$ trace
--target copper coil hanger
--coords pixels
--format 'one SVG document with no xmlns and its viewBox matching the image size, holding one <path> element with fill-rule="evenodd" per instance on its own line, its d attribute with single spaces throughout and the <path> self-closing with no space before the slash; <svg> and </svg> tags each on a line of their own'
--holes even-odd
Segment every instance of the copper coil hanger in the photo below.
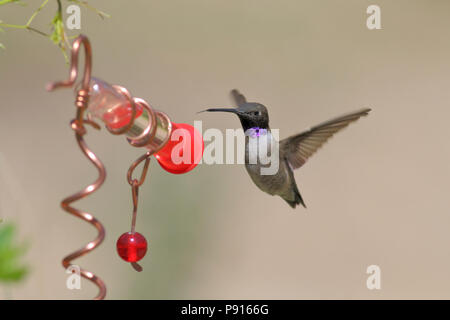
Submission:
<svg viewBox="0 0 450 320">
<path fill-rule="evenodd" d="M 119 238 L 116 245 L 119 256 L 124 260 L 130 263 L 136 271 L 143 271 L 142 267 L 137 263 L 145 254 L 147 250 L 147 242 L 144 236 L 135 231 L 138 206 L 139 187 L 144 183 L 150 165 L 150 158 L 153 154 L 160 164 L 166 171 L 177 174 L 189 172 L 200 162 L 204 148 L 202 136 L 195 128 L 187 124 L 179 123 L 173 123 L 166 114 L 160 111 L 155 111 L 145 100 L 132 97 L 126 88 L 116 85 L 110 85 L 102 80 L 91 76 L 92 68 L 92 49 L 88 38 L 81 34 L 73 43 L 71 53 L 71 59 L 68 79 L 64 81 L 54 82 L 46 86 L 49 91 L 64 87 L 73 87 L 78 77 L 79 52 L 84 45 L 85 61 L 83 77 L 76 91 L 76 117 L 71 123 L 71 127 L 74 131 L 76 140 L 81 151 L 93 164 L 97 169 L 99 174 L 96 180 L 82 190 L 64 199 L 61 203 L 61 207 L 67 212 L 93 225 L 98 231 L 97 237 L 78 250 L 64 257 L 62 263 L 65 269 L 75 266 L 71 262 L 97 248 L 103 242 L 105 235 L 105 230 L 102 224 L 91 214 L 72 207 L 72 203 L 85 197 L 99 189 L 104 182 L 106 177 L 105 167 L 92 150 L 88 147 L 83 138 L 87 131 L 85 125 L 89 125 L 96 129 L 101 128 L 92 118 L 101 119 L 109 132 L 115 135 L 125 134 L 129 143 L 135 147 L 145 147 L 148 151 L 132 163 L 127 173 L 127 180 L 131 187 L 133 208 L 132 214 L 131 231 L 123 234 Z M 103 299 L 106 294 L 106 286 L 102 280 L 91 272 L 80 268 L 80 275 L 97 285 L 99 292 L 95 299 Z M 176 147 L 179 153 L 191 154 L 190 161 L 181 163 L 172 159 L 172 152 Z M 181 149 L 172 138 L 174 130 L 182 130 Z M 142 172 L 139 180 L 132 177 L 137 166 L 144 161 Z"/>
<path fill-rule="evenodd" d="M 69 213 L 93 225 L 99 233 L 95 239 L 76 251 L 63 258 L 62 263 L 64 268 L 68 268 L 73 265 L 72 261 L 90 252 L 99 246 L 103 242 L 105 235 L 105 230 L 101 222 L 96 219 L 92 214 L 82 211 L 71 206 L 70 204 L 87 196 L 99 189 L 104 182 L 106 177 L 106 171 L 104 165 L 87 145 L 83 137 L 86 133 L 85 123 L 90 125 L 99 130 L 100 126 L 90 119 L 84 119 L 84 115 L 89 99 L 89 85 L 91 77 L 92 63 L 92 51 L 90 43 L 87 37 L 80 35 L 74 42 L 72 48 L 70 72 L 69 79 L 65 81 L 57 82 L 50 84 L 46 89 L 51 90 L 62 87 L 69 87 L 73 86 L 78 76 L 78 63 L 79 51 L 82 45 L 84 45 L 85 53 L 85 65 L 83 78 L 81 83 L 81 87 L 77 92 L 75 104 L 77 108 L 76 117 L 71 123 L 71 127 L 75 132 L 75 137 L 79 147 L 83 153 L 94 165 L 97 169 L 99 174 L 97 180 L 80 191 L 64 199 L 61 203 L 61 207 Z M 104 298 L 106 294 L 106 285 L 100 278 L 91 272 L 80 268 L 80 275 L 97 285 L 99 292 L 95 299 L 99 300 Z"/>
</svg>

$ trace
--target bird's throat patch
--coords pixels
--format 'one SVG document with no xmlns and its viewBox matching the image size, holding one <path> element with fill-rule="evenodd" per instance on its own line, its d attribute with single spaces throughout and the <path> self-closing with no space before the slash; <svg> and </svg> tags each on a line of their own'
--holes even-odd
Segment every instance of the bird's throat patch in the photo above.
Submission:
<svg viewBox="0 0 450 320">
<path fill-rule="evenodd" d="M 255 138 L 255 137 L 259 137 L 263 135 L 267 135 L 267 129 L 265 129 L 257 127 L 252 127 L 245 131 L 245 135 Z"/>
</svg>

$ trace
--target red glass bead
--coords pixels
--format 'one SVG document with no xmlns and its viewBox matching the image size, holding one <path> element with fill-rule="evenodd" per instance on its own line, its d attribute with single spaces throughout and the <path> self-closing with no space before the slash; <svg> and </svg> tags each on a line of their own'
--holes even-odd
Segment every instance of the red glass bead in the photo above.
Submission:
<svg viewBox="0 0 450 320">
<path fill-rule="evenodd" d="M 204 144 L 202 135 L 193 126 L 182 123 L 176 123 L 172 122 L 172 134 L 168 142 L 160 151 L 155 154 L 155 156 L 162 168 L 171 173 L 176 174 L 180 174 L 188 172 L 195 168 L 202 158 L 204 149 Z"/>
<path fill-rule="evenodd" d="M 147 251 L 147 242 L 144 236 L 137 232 L 133 233 L 127 232 L 120 236 L 116 243 L 117 251 L 120 257 L 124 260 L 128 262 L 136 262 L 142 259 L 145 255 Z"/>
</svg>

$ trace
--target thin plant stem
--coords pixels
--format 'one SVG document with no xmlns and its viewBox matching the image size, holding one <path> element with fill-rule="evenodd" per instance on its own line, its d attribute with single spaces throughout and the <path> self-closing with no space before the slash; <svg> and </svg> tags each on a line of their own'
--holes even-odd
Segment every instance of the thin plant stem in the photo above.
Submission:
<svg viewBox="0 0 450 320">
<path fill-rule="evenodd" d="M 32 14 L 27 23 L 26 26 L 30 26 L 31 23 L 38 13 L 45 7 L 49 0 L 44 0 L 44 1 L 36 11 Z"/>
<path fill-rule="evenodd" d="M 49 37 L 49 35 L 35 28 L 30 26 L 32 22 L 37 15 L 47 4 L 49 0 L 44 0 L 35 12 L 31 15 L 29 19 L 25 25 L 18 25 L 12 24 L 0 23 L 0 26 L 3 27 L 7 28 L 26 29 L 32 31 L 46 37 Z"/>
<path fill-rule="evenodd" d="M 106 18 L 110 18 L 111 16 L 108 14 L 91 6 L 86 2 L 88 1 L 72 0 L 71 1 L 83 6 L 92 11 L 98 14 L 102 19 L 106 17 Z"/>
<path fill-rule="evenodd" d="M 9 28 L 21 29 L 25 29 L 39 34 L 46 37 L 49 37 L 49 35 L 35 28 L 31 27 L 27 25 L 16 25 L 12 24 L 0 23 L 0 27 Z"/>
</svg>

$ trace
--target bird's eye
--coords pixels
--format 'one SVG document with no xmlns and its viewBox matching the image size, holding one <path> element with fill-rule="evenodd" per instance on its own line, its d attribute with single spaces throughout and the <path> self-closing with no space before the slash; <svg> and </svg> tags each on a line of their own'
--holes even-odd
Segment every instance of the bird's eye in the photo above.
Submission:
<svg viewBox="0 0 450 320">
<path fill-rule="evenodd" d="M 256 111 L 252 114 L 256 115 L 254 116 L 258 116 L 262 113 L 260 111 Z"/>
</svg>

